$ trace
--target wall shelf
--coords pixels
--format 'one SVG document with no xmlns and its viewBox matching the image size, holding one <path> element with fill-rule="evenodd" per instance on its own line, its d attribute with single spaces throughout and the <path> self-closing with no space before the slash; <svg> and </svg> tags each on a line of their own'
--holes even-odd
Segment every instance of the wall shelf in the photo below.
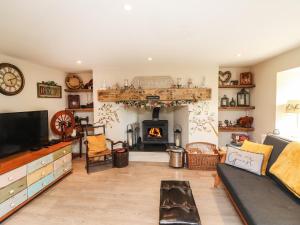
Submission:
<svg viewBox="0 0 300 225">
<path fill-rule="evenodd" d="M 219 88 L 253 88 L 257 85 L 252 84 L 254 85 L 219 85 Z"/>
<path fill-rule="evenodd" d="M 220 132 L 250 132 L 254 131 L 254 130 L 253 126 L 252 128 L 236 127 L 219 127 L 218 130 Z"/>
<path fill-rule="evenodd" d="M 93 92 L 93 89 L 65 89 L 65 92 L 77 93 L 80 92 Z"/>
<path fill-rule="evenodd" d="M 66 108 L 65 110 L 75 112 L 93 112 L 94 110 L 94 108 L 84 108 L 70 109 Z"/>
<path fill-rule="evenodd" d="M 241 106 L 237 106 L 233 107 L 219 107 L 219 111 L 247 111 L 254 110 L 255 108 L 255 106 L 249 106 L 245 107 Z"/>
</svg>

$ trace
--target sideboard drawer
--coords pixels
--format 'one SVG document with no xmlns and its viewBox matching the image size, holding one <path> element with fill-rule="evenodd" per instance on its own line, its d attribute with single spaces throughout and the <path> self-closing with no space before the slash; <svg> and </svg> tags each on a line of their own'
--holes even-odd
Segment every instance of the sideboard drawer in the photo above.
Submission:
<svg viewBox="0 0 300 225">
<path fill-rule="evenodd" d="M 72 169 L 72 163 L 70 162 L 68 162 L 64 164 L 60 167 L 55 170 L 54 171 L 54 178 L 57 179 L 63 175 L 64 174 L 68 172 Z"/>
<path fill-rule="evenodd" d="M 5 201 L 23 190 L 27 188 L 26 176 L 22 178 L 1 189 L 0 190 L 0 203 L 4 202 Z"/>
<path fill-rule="evenodd" d="M 22 203 L 27 200 L 27 189 L 25 189 L 14 196 L 10 198 L 1 204 L 0 205 L 0 217 L 4 216 L 6 214 Z"/>
<path fill-rule="evenodd" d="M 69 145 L 53 153 L 53 159 L 56 160 L 64 156 L 65 155 L 66 155 L 72 152 L 72 150 L 71 145 Z"/>
<path fill-rule="evenodd" d="M 52 163 L 48 164 L 48 165 L 41 168 L 35 171 L 27 176 L 27 182 L 28 186 L 29 186 L 34 183 L 43 178 L 49 174 L 53 171 L 53 163 Z"/>
<path fill-rule="evenodd" d="M 52 162 L 53 160 L 53 156 L 54 155 L 51 154 L 47 155 L 28 164 L 27 167 L 27 173 L 29 174 Z"/>
<path fill-rule="evenodd" d="M 56 170 L 62 166 L 62 165 L 72 161 L 72 154 L 70 153 L 66 155 L 65 156 L 58 159 L 59 160 L 54 161 L 54 170 Z"/>
<path fill-rule="evenodd" d="M 50 173 L 50 174 L 37 182 L 28 187 L 28 198 L 32 197 L 33 196 L 40 191 L 45 187 L 49 185 L 54 180 L 53 173 Z"/>
<path fill-rule="evenodd" d="M 0 175 L 0 188 L 4 187 L 20 179 L 21 178 L 26 176 L 26 165 L 23 166 L 18 168 L 4 174 Z"/>
</svg>

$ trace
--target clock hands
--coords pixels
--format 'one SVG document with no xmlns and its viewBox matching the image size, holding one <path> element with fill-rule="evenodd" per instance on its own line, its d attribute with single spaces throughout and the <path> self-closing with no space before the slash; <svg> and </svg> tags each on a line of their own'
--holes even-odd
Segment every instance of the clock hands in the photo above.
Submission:
<svg viewBox="0 0 300 225">
<path fill-rule="evenodd" d="M 16 80 L 18 78 L 15 77 L 7 80 L 12 84 L 13 84 L 12 80 Z"/>
</svg>

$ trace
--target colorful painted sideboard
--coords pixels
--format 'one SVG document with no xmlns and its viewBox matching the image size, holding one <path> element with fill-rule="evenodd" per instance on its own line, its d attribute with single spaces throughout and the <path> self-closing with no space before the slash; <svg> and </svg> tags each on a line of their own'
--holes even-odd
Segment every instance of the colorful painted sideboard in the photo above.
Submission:
<svg viewBox="0 0 300 225">
<path fill-rule="evenodd" d="M 32 152 L 29 151 L 8 157 L 0 160 L 0 222 L 5 219 L 17 210 L 26 204 L 38 195 L 44 191 L 56 182 L 64 177 L 72 171 L 72 149 L 71 142 L 62 142 L 55 145 Z"/>
</svg>

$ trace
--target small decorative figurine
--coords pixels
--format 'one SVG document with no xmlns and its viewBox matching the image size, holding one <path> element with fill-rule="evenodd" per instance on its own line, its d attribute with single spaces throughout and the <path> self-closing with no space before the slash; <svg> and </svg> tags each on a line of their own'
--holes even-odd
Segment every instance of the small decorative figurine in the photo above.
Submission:
<svg viewBox="0 0 300 225">
<path fill-rule="evenodd" d="M 187 84 L 188 88 L 192 88 L 193 83 L 191 78 L 189 78 Z"/>
<path fill-rule="evenodd" d="M 229 125 L 229 120 L 225 120 L 224 122 L 227 128 Z"/>
</svg>

